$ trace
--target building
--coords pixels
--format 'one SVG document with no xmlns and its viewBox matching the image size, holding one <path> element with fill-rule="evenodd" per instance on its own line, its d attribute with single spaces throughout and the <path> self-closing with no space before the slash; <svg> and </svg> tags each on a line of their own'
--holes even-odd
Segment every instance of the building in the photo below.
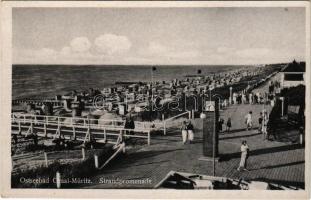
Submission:
<svg viewBox="0 0 311 200">
<path fill-rule="evenodd" d="M 305 62 L 297 62 L 294 60 L 293 62 L 288 64 L 281 72 L 281 85 L 283 88 L 294 87 L 302 84 L 303 86 L 305 83 Z"/>
</svg>

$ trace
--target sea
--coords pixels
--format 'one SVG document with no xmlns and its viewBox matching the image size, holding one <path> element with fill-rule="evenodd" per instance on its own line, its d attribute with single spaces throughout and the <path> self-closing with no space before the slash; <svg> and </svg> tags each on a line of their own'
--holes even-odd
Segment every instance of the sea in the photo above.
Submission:
<svg viewBox="0 0 311 200">
<path fill-rule="evenodd" d="M 117 82 L 151 82 L 153 77 L 153 81 L 167 81 L 175 79 L 182 79 L 186 76 L 197 75 L 200 70 L 202 75 L 207 75 L 226 71 L 241 67 L 243 66 L 221 65 L 206 65 L 168 66 L 130 65 L 114 65 L 110 66 L 90 65 L 77 66 L 65 65 L 12 65 L 12 99 L 16 99 L 31 98 L 35 99 L 48 98 L 52 98 L 56 95 L 62 95 L 67 94 L 73 90 L 80 91 L 87 90 L 91 88 L 102 90 L 105 87 L 113 86 Z"/>
</svg>

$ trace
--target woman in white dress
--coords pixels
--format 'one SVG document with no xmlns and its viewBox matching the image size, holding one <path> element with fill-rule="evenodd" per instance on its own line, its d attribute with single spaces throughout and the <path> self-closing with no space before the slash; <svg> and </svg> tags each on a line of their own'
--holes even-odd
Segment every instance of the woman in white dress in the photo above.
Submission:
<svg viewBox="0 0 311 200">
<path fill-rule="evenodd" d="M 184 121 L 181 128 L 182 138 L 183 144 L 185 144 L 187 140 L 187 136 L 188 134 L 187 129 L 187 125 L 186 121 Z"/>
<path fill-rule="evenodd" d="M 250 111 L 245 117 L 246 128 L 247 132 L 250 127 L 251 130 L 253 126 L 252 117 L 252 111 Z"/>
<path fill-rule="evenodd" d="M 262 132 L 264 140 L 269 138 L 266 137 L 268 137 L 267 132 L 268 134 L 267 130 L 268 122 L 269 118 L 268 120 L 268 115 L 266 110 L 264 110 L 263 113 L 262 129 Z"/>
<path fill-rule="evenodd" d="M 234 92 L 233 95 L 233 100 L 234 104 L 237 104 L 237 93 Z"/>
<path fill-rule="evenodd" d="M 189 143 L 192 143 L 194 139 L 194 128 L 191 122 L 192 121 L 189 121 L 187 126 L 187 130 L 188 134 Z"/>
<path fill-rule="evenodd" d="M 243 170 L 248 171 L 246 167 L 247 165 L 247 160 L 248 156 L 249 148 L 246 141 L 244 141 L 246 140 L 242 141 L 241 150 L 241 159 L 239 165 L 240 166 L 236 169 L 239 171 L 242 169 Z"/>
</svg>

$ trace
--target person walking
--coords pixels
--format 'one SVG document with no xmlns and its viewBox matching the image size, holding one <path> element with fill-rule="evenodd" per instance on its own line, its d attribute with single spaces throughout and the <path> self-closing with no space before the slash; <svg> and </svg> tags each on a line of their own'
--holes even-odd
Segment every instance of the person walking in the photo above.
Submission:
<svg viewBox="0 0 311 200">
<path fill-rule="evenodd" d="M 126 118 L 125 122 L 124 129 L 126 129 L 126 133 L 128 134 L 132 134 L 133 132 L 132 130 L 136 129 L 135 128 L 135 123 L 132 117 L 133 116 L 128 116 L 130 117 Z"/>
<path fill-rule="evenodd" d="M 263 114 L 264 113 L 260 112 L 260 115 L 258 119 L 259 127 L 258 126 L 259 133 L 262 133 L 262 124 L 263 118 Z"/>
<path fill-rule="evenodd" d="M 236 106 L 237 103 L 237 93 L 234 92 L 233 95 L 233 101 Z"/>
<path fill-rule="evenodd" d="M 194 128 L 190 120 L 189 121 L 187 125 L 187 130 L 189 143 L 192 143 L 194 139 Z"/>
<path fill-rule="evenodd" d="M 275 98 L 273 94 L 270 102 L 271 107 L 273 108 L 275 104 Z"/>
<path fill-rule="evenodd" d="M 183 121 L 182 127 L 181 128 L 182 138 L 183 144 L 185 144 L 187 140 L 187 125 L 186 121 Z"/>
<path fill-rule="evenodd" d="M 242 95 L 242 104 L 245 104 L 246 102 L 246 96 L 244 92 Z"/>
<path fill-rule="evenodd" d="M 229 132 L 230 132 L 231 127 L 232 125 L 230 116 L 227 120 L 226 125 L 226 131 Z"/>
<path fill-rule="evenodd" d="M 248 132 L 249 127 L 251 130 L 253 125 L 252 120 L 252 111 L 248 111 L 250 112 L 245 116 L 246 129 Z"/>
<path fill-rule="evenodd" d="M 249 93 L 249 104 L 253 104 L 253 94 L 251 93 Z"/>
<path fill-rule="evenodd" d="M 219 132 L 222 132 L 223 130 L 224 119 L 223 118 L 219 118 L 218 123 Z"/>
<path fill-rule="evenodd" d="M 263 113 L 262 129 L 263 138 L 264 140 L 268 139 L 268 134 L 267 130 L 268 122 L 269 118 L 268 120 L 268 115 L 266 110 L 264 110 Z"/>
<path fill-rule="evenodd" d="M 244 141 L 246 140 L 242 141 L 241 150 L 241 159 L 239 165 L 240 166 L 236 169 L 239 171 L 242 169 L 243 170 L 248 171 L 247 166 L 247 160 L 249 156 L 249 148 L 246 141 Z"/>
</svg>

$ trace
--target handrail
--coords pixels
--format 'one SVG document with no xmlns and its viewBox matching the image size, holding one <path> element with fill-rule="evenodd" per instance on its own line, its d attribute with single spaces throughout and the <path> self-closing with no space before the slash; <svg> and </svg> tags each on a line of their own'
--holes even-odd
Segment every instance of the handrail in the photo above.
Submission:
<svg viewBox="0 0 311 200">
<path fill-rule="evenodd" d="M 57 124 L 62 125 L 68 125 L 75 126 L 80 125 L 84 127 L 86 127 L 89 125 L 93 127 L 95 126 L 100 127 L 118 127 L 124 129 L 125 121 L 126 120 L 118 120 L 96 119 L 92 119 L 76 117 L 64 117 L 56 116 L 40 115 L 28 114 L 16 113 L 12 113 L 11 116 L 12 122 L 22 122 L 26 123 L 27 122 L 41 123 L 43 122 L 48 125 L 53 125 Z M 135 125 L 139 129 L 143 128 L 144 129 L 153 130 L 162 128 L 163 124 L 162 122 L 145 122 L 135 121 Z M 154 129 L 150 126 L 155 125 Z M 101 124 L 103 123 L 108 123 L 106 124 Z"/>
<path fill-rule="evenodd" d="M 24 122 L 34 119 L 35 123 L 42 121 L 44 121 L 48 124 L 55 122 L 57 122 L 61 124 L 66 124 L 66 125 L 70 124 L 75 125 L 73 124 L 82 124 L 85 126 L 89 125 L 88 124 L 92 125 L 96 125 L 101 123 L 106 123 L 108 122 L 112 124 L 107 124 L 108 127 L 108 125 L 113 126 L 117 126 L 119 125 L 117 124 L 122 124 L 118 126 L 123 126 L 124 126 L 125 122 L 125 120 L 116 120 L 96 119 L 92 119 L 76 117 L 64 117 L 56 116 L 40 115 L 13 113 L 12 112 L 11 117 L 13 122 L 14 122 L 18 119 L 22 118 Z M 41 117 L 42 119 L 42 120 L 40 119 Z"/>
<path fill-rule="evenodd" d="M 117 131 L 123 130 L 124 131 L 131 131 L 140 132 L 144 132 L 148 133 L 150 130 L 154 130 L 154 128 L 148 128 L 150 129 L 142 128 L 144 129 L 139 128 L 131 129 L 127 129 L 123 127 L 119 126 L 111 126 L 96 124 L 90 124 L 90 128 L 95 129 L 103 129 Z M 34 122 L 37 124 L 56 125 L 54 126 L 59 125 L 71 127 L 73 126 L 76 128 L 86 128 L 89 126 L 83 126 L 85 125 L 78 124 L 62 123 L 58 124 L 57 121 L 53 122 L 49 122 L 48 124 L 43 120 L 38 121 L 28 120 L 24 121 L 23 119 L 17 120 L 15 118 L 15 122 L 20 122 L 29 123 Z"/>
<path fill-rule="evenodd" d="M 176 118 L 186 114 L 188 114 L 190 120 L 191 112 L 192 111 L 187 111 L 185 112 L 172 117 L 165 120 L 163 121 L 169 121 Z"/>
<path fill-rule="evenodd" d="M 167 119 L 163 121 L 163 132 L 165 136 L 166 134 L 166 130 L 167 132 L 166 127 L 167 122 L 172 120 L 178 117 L 182 116 L 186 114 L 188 114 L 188 117 L 190 120 L 191 116 L 191 111 L 187 111 L 183 113 L 182 113 Z"/>
<path fill-rule="evenodd" d="M 41 115 L 37 115 L 25 113 L 26 114 L 22 113 L 11 113 L 11 117 L 14 116 L 32 117 L 37 118 L 41 118 L 39 117 L 46 118 L 51 118 L 68 119 L 85 120 L 94 120 L 108 122 L 114 121 L 115 122 L 123 122 L 126 120 L 114 120 L 98 119 L 91 119 L 80 117 L 65 117 L 57 116 Z"/>
<path fill-rule="evenodd" d="M 115 153 L 107 160 L 106 161 L 100 168 L 99 166 L 99 169 L 103 169 L 112 159 L 116 157 L 116 155 L 120 153 L 122 149 L 123 152 L 125 148 L 125 143 L 121 143 L 119 146 L 119 147 Z"/>
</svg>

